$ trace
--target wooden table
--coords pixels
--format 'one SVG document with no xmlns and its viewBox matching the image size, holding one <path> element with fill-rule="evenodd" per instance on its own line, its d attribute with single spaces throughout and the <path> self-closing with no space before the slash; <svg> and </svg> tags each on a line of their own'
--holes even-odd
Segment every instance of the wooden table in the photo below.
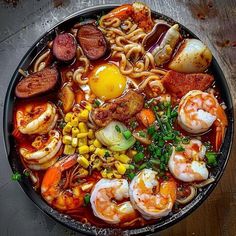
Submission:
<svg viewBox="0 0 236 236">
<path fill-rule="evenodd" d="M 98 5 L 109 3 L 129 2 L 130 1 L 100 0 L 81 1 L 67 0 L 56 0 L 52 1 L 48 0 L 35 1 L 27 0 L 8 0 L 0 1 L 0 74 L 0 114 L 2 118 L 3 112 L 4 95 L 10 79 L 16 67 L 23 56 L 40 35 L 60 21 L 66 16 L 81 9 L 94 5 Z M 236 1 L 232 0 L 220 1 L 210 1 L 198 0 L 191 1 L 185 0 L 146 0 L 145 2 L 153 9 L 166 15 L 171 17 L 191 30 L 204 42 L 209 46 L 224 72 L 235 102 L 236 94 L 236 19 Z M 219 235 L 228 236 L 236 235 L 236 163 L 235 159 L 236 147 L 234 144 L 229 163 L 219 184 L 207 200 L 193 213 L 181 222 L 170 228 L 159 233 L 165 236 L 176 235 L 210 235 L 215 236 Z M 3 147 L 2 135 L 0 141 L 1 156 L 0 171 L 0 235 L 77 235 L 70 230 L 65 228 L 54 221 L 41 212 L 26 196 L 18 184 L 10 180 L 11 172 Z M 16 2 L 16 4 L 8 3 L 5 2 Z"/>
</svg>

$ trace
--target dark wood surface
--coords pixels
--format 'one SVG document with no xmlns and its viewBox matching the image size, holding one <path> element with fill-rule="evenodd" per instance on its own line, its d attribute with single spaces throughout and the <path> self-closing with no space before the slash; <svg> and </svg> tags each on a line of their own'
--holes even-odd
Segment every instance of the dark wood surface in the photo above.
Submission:
<svg viewBox="0 0 236 236">
<path fill-rule="evenodd" d="M 56 0 L 52 1 L 48 0 L 8 0 L 0 1 L 0 96 L 0 114 L 2 123 L 3 108 L 4 98 L 9 81 L 16 67 L 23 56 L 29 48 L 37 39 L 43 33 L 68 15 L 81 9 L 94 5 L 99 5 L 107 3 L 122 3 L 130 1 L 106 0 L 92 0 L 88 1 L 84 0 L 79 1 L 67 0 Z M 147 0 L 145 1 L 152 9 L 171 17 L 185 26 L 195 33 L 199 38 L 209 46 L 220 65 L 225 75 L 233 97 L 235 106 L 236 90 L 236 0 L 230 0 L 223 1 L 186 0 Z M 155 235 L 172 236 L 194 235 L 231 236 L 236 235 L 236 144 L 235 142 L 227 167 L 221 180 L 216 188 L 210 196 L 197 210 L 185 219 L 172 227 L 161 232 Z M 40 211 L 26 196 L 18 184 L 10 180 L 11 173 L 4 149 L 2 135 L 0 141 L 0 235 L 78 235 L 55 222 Z"/>
</svg>

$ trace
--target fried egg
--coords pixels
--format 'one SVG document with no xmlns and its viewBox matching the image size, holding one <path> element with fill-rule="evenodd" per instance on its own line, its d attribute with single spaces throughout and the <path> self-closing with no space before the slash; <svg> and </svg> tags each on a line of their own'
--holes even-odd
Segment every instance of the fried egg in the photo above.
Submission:
<svg viewBox="0 0 236 236">
<path fill-rule="evenodd" d="M 106 100 L 113 99 L 118 97 L 122 94 L 125 89 L 126 85 L 126 79 L 121 73 L 119 69 L 116 65 L 107 63 L 95 67 L 89 75 L 89 84 L 90 88 L 95 95 L 102 100 Z"/>
</svg>

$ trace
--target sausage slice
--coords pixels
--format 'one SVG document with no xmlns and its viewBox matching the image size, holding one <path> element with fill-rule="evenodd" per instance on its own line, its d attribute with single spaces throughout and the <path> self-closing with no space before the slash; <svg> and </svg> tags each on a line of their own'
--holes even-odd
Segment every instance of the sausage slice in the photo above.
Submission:
<svg viewBox="0 0 236 236">
<path fill-rule="evenodd" d="M 85 24 L 87 25 L 82 25 L 79 29 L 77 33 L 77 39 L 85 55 L 91 60 L 96 60 L 104 56 L 107 50 L 107 43 L 105 38 L 103 34 L 97 27 L 92 24 Z"/>
<path fill-rule="evenodd" d="M 67 62 L 72 60 L 75 56 L 76 54 L 77 44 L 76 40 L 74 36 L 68 33 L 65 33 L 57 35 L 53 42 L 53 53 L 56 58 L 61 61 Z"/>
<path fill-rule="evenodd" d="M 27 98 L 35 96 L 46 92 L 54 88 L 57 83 L 58 79 L 58 73 L 56 69 L 54 68 L 45 68 L 45 69 L 27 76 L 18 83 L 15 90 L 15 95 L 20 98 Z"/>
</svg>

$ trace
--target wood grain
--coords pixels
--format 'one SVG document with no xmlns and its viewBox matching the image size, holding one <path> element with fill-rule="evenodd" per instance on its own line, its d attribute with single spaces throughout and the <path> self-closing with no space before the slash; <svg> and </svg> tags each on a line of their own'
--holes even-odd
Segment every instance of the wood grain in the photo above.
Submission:
<svg viewBox="0 0 236 236">
<path fill-rule="evenodd" d="M 1 73 L 0 80 L 0 113 L 2 117 L 4 96 L 10 78 L 20 60 L 29 48 L 37 39 L 42 34 L 70 14 L 79 10 L 90 6 L 111 3 L 123 3 L 132 1 L 112 0 L 63 0 L 44 0 L 36 1 L 18 0 L 16 6 L 14 6 L 6 1 L 0 1 L 0 69 Z M 236 50 L 235 46 L 236 42 L 236 0 L 217 1 L 197 0 L 146 0 L 145 2 L 153 9 L 170 17 L 184 25 L 192 31 L 204 42 L 209 46 L 220 65 L 225 75 L 233 97 L 235 107 L 236 91 Z M 235 142 L 227 167 L 221 180 L 216 188 L 207 200 L 193 213 L 185 219 L 172 227 L 161 232 L 160 235 L 167 236 L 190 235 L 209 236 L 236 236 L 236 147 Z M 58 224 L 46 216 L 34 206 L 30 200 L 25 197 L 25 193 L 21 191 L 19 185 L 9 181 L 11 172 L 6 158 L 1 158 L 0 171 L 0 207 L 1 211 L 0 224 L 0 235 L 78 235 Z M 5 156 L 3 149 L 2 135 L 0 141 L 1 156 Z"/>
</svg>

